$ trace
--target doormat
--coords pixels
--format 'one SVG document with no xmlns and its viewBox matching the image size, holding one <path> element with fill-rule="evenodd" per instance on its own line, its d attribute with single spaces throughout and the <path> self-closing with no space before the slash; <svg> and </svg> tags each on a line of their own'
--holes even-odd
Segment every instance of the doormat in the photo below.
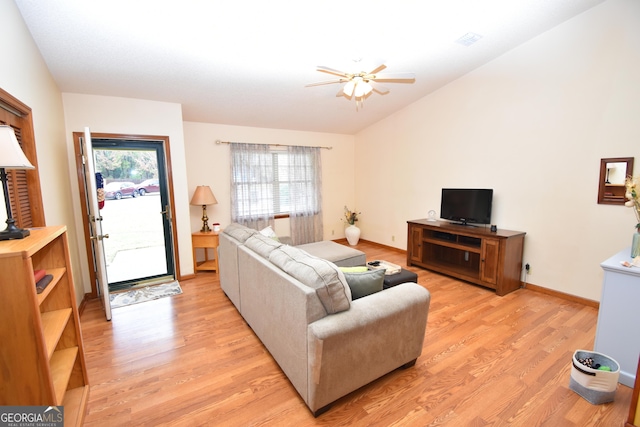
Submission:
<svg viewBox="0 0 640 427">
<path fill-rule="evenodd" d="M 177 280 L 172 282 L 157 285 L 153 285 L 142 288 L 134 289 L 124 292 L 114 293 L 110 294 L 110 300 L 111 308 L 116 308 L 128 305 L 131 305 L 180 294 L 183 292 Z"/>
</svg>

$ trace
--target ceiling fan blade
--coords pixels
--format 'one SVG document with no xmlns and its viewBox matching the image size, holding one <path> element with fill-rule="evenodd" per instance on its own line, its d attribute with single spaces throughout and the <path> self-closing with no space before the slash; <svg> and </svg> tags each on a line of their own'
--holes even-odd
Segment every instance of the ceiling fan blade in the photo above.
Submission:
<svg viewBox="0 0 640 427">
<path fill-rule="evenodd" d="M 369 78 L 373 80 L 415 80 L 415 73 L 409 72 L 399 72 L 395 73 L 385 73 L 373 75 Z"/>
<path fill-rule="evenodd" d="M 382 62 L 378 66 L 368 73 L 369 74 L 375 74 L 386 68 L 386 65 Z"/>
<path fill-rule="evenodd" d="M 347 79 L 335 79 L 337 80 L 332 80 L 322 81 L 311 83 L 304 86 L 306 87 L 310 87 L 324 85 L 329 84 L 342 83 L 347 81 Z"/>
<path fill-rule="evenodd" d="M 374 91 L 378 93 L 383 95 L 389 93 L 389 89 L 386 87 L 375 82 L 375 81 L 372 80 L 368 82 L 372 87 Z"/>
<path fill-rule="evenodd" d="M 323 72 L 336 75 L 347 78 L 350 76 L 348 74 L 342 71 L 331 68 L 324 66 L 317 66 L 317 71 Z"/>
</svg>

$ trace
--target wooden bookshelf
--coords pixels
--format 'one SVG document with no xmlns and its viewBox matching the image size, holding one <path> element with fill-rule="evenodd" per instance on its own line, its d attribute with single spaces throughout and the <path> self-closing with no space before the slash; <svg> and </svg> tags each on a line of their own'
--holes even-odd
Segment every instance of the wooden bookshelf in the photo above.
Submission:
<svg viewBox="0 0 640 427">
<path fill-rule="evenodd" d="M 0 386 L 0 405 L 31 406 L 65 406 L 65 426 L 82 425 L 88 400 L 89 386 L 84 356 L 82 337 L 69 258 L 66 226 L 32 228 L 31 235 L 23 239 L 0 241 L 0 299 L 2 306 L 0 313 L 0 357 L 4 374 Z M 37 294 L 33 271 L 41 268 L 54 277 L 41 294 Z"/>
</svg>

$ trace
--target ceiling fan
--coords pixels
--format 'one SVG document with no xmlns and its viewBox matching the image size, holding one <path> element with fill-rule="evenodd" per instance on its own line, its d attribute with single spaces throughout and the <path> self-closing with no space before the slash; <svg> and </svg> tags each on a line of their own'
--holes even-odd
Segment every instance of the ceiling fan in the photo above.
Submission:
<svg viewBox="0 0 640 427">
<path fill-rule="evenodd" d="M 308 87 L 339 83 L 346 83 L 335 96 L 344 96 L 350 99 L 355 98 L 356 102 L 356 107 L 361 106 L 365 98 L 369 96 L 372 91 L 382 94 L 387 94 L 390 90 L 376 82 L 383 81 L 391 83 L 413 83 L 415 80 L 415 74 L 411 72 L 378 73 L 387 67 L 385 64 L 381 64 L 370 71 L 364 71 L 352 73 L 346 72 L 323 66 L 317 66 L 317 71 L 337 76 L 340 78 L 330 80 L 317 82 L 305 85 Z M 361 60 L 355 60 L 356 63 Z"/>
</svg>

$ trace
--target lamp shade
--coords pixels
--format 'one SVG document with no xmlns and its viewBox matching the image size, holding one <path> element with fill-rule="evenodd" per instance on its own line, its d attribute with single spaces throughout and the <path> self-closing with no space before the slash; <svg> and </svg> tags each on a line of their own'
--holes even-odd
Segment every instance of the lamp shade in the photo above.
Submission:
<svg viewBox="0 0 640 427">
<path fill-rule="evenodd" d="M 198 186 L 195 191 L 190 203 L 192 205 L 201 205 L 201 206 L 214 204 L 218 203 L 213 193 L 209 186 Z"/>
<path fill-rule="evenodd" d="M 14 131 L 9 125 L 0 125 L 0 168 L 11 169 L 34 169 L 34 167 L 25 156 L 19 144 Z"/>
</svg>

